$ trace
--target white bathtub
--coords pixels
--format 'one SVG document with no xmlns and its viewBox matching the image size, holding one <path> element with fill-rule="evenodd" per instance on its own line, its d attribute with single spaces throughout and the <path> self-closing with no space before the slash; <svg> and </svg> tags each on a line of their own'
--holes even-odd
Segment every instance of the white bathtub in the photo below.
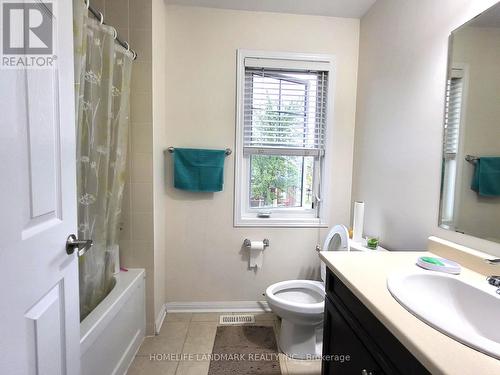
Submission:
<svg viewBox="0 0 500 375">
<path fill-rule="evenodd" d="M 80 324 L 81 371 L 81 375 L 122 375 L 126 372 L 145 336 L 145 271 L 141 269 L 129 269 L 129 272 L 121 272 L 115 276 L 116 284 L 110 293 Z"/>
</svg>

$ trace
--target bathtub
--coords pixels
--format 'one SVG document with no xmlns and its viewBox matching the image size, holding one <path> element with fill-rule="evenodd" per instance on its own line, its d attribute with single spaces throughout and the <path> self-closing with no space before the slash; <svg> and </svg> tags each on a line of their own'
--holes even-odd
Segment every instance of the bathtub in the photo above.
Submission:
<svg viewBox="0 0 500 375">
<path fill-rule="evenodd" d="M 129 272 L 121 272 L 115 276 L 116 284 L 107 297 L 80 323 L 81 375 L 122 375 L 126 372 L 145 336 L 145 271 L 141 269 L 129 269 Z"/>
</svg>

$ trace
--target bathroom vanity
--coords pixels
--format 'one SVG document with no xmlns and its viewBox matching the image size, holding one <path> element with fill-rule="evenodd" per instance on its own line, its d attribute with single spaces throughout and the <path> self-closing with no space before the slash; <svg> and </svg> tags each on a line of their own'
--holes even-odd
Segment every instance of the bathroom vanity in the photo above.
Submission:
<svg viewBox="0 0 500 375">
<path fill-rule="evenodd" d="M 321 252 L 320 257 L 327 265 L 324 333 L 322 375 L 339 374 L 438 374 L 500 374 L 500 361 L 467 346 L 457 341 L 426 324 L 408 311 L 395 300 L 387 288 L 387 277 L 399 270 L 419 270 L 415 263 L 417 257 L 433 255 L 429 252 L 381 252 L 377 253 L 363 252 Z M 486 282 L 482 274 L 463 268 L 461 277 L 470 280 Z"/>
<path fill-rule="evenodd" d="M 383 325 L 369 310 L 332 271 L 328 269 L 326 282 L 325 315 L 323 350 L 325 356 L 334 356 L 323 361 L 322 375 L 339 374 L 426 374 L 430 373 L 418 361 Z"/>
</svg>

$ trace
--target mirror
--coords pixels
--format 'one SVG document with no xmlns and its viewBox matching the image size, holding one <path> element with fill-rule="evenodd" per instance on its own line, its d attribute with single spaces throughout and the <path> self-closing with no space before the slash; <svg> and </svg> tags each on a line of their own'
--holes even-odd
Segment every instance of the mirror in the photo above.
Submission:
<svg viewBox="0 0 500 375">
<path fill-rule="evenodd" d="M 449 59 L 445 107 L 441 195 L 439 225 L 444 228 L 500 243 L 500 3 L 497 4 L 452 32 L 449 45 Z"/>
</svg>

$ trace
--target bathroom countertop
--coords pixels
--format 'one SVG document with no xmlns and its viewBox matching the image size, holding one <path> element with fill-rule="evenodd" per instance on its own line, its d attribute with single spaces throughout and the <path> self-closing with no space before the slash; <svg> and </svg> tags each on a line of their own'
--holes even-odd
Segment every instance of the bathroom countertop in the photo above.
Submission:
<svg viewBox="0 0 500 375">
<path fill-rule="evenodd" d="M 433 374 L 448 374 L 495 375 L 500 374 L 500 360 L 481 353 L 458 342 L 426 324 L 410 313 L 394 299 L 388 290 L 386 284 L 387 276 L 394 271 L 415 267 L 417 257 L 427 255 L 435 255 L 429 252 L 402 252 L 320 252 L 320 257 L 326 264 L 356 296 L 415 357 Z M 462 267 L 461 276 L 468 279 L 484 280 L 484 276 Z"/>
</svg>

